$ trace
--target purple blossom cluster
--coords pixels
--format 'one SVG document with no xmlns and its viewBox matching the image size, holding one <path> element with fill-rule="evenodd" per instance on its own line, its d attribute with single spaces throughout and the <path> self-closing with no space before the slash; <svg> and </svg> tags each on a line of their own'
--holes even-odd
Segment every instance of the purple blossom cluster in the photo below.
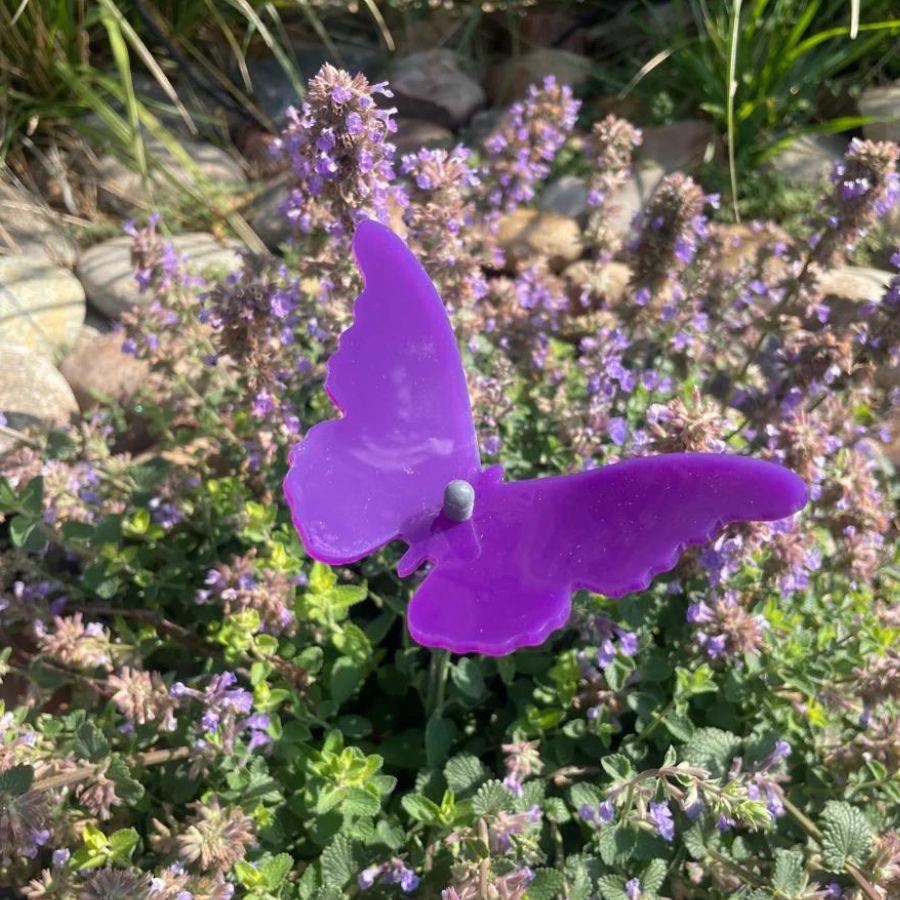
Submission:
<svg viewBox="0 0 900 900">
<path fill-rule="evenodd" d="M 526 779 L 539 773 L 543 765 L 538 749 L 540 741 L 529 741 L 519 740 L 508 743 L 502 744 L 501 748 L 505 755 L 505 763 L 507 774 L 503 781 L 504 785 L 515 798 L 523 796 L 523 784 Z"/>
<path fill-rule="evenodd" d="M 403 892 L 408 893 L 415 891 L 419 884 L 420 880 L 419 876 L 400 859 L 395 857 L 388 862 L 368 867 L 358 874 L 357 883 L 360 890 L 367 890 L 377 883 L 385 885 L 398 884 Z"/>
<path fill-rule="evenodd" d="M 234 558 L 230 564 L 221 564 L 208 571 L 204 587 L 198 591 L 195 599 L 198 604 L 221 603 L 224 616 L 229 616 L 249 609 L 257 612 L 260 620 L 260 631 L 272 634 L 292 633 L 296 624 L 292 608 L 295 596 L 295 585 L 290 578 L 269 567 L 260 567 L 256 561 L 254 551 L 243 556 Z"/>
<path fill-rule="evenodd" d="M 321 228 L 333 237 L 350 235 L 355 222 L 366 216 L 387 222 L 391 204 L 405 205 L 404 193 L 390 184 L 394 179 L 393 157 L 395 149 L 387 137 L 396 131 L 392 109 L 379 108 L 376 96 L 392 97 L 385 83 L 370 84 L 363 74 L 353 76 L 326 63 L 310 82 L 308 92 L 299 108 L 288 107 L 288 123 L 273 149 L 290 163 L 293 180 L 285 212 L 288 219 L 301 234 Z"/>
<path fill-rule="evenodd" d="M 526 98 L 513 104 L 502 121 L 485 141 L 487 164 L 483 190 L 487 204 L 496 210 L 511 210 L 534 199 L 536 188 L 549 174 L 551 164 L 575 125 L 580 106 L 567 85 L 559 85 L 554 76 L 548 75 L 540 86 L 531 85 Z"/>
<path fill-rule="evenodd" d="M 251 751 L 269 744 L 271 740 L 267 732 L 270 722 L 268 715 L 251 712 L 253 705 L 253 695 L 243 688 L 236 688 L 237 678 L 233 673 L 225 672 L 214 676 L 203 691 L 189 687 L 180 681 L 173 684 L 170 690 L 171 696 L 177 700 L 192 699 L 200 703 L 202 710 L 198 724 L 202 735 L 196 742 L 196 748 L 202 750 L 211 745 L 220 746 L 227 753 L 234 753 L 237 738 L 246 735 L 246 749 Z"/>
</svg>

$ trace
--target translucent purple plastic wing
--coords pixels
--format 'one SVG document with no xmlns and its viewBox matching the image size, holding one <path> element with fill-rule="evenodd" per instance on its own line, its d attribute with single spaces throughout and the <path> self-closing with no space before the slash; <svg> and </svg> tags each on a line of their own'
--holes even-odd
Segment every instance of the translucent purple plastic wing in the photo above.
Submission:
<svg viewBox="0 0 900 900">
<path fill-rule="evenodd" d="M 447 313 L 429 277 L 399 237 L 382 225 L 366 220 L 357 227 L 353 247 L 365 285 L 354 306 L 354 324 L 340 336 L 338 349 L 328 363 L 325 389 L 343 416 L 314 426 L 294 450 L 284 488 L 294 523 L 310 556 L 331 564 L 352 562 L 415 530 L 423 519 L 431 521 L 441 508 L 445 485 L 454 478 L 474 481 L 481 468 L 466 385 L 456 342 Z"/>
<path fill-rule="evenodd" d="M 499 469 L 485 471 L 475 484 L 475 515 L 466 522 L 452 523 L 440 516 L 430 531 L 414 541 L 400 565 L 404 575 L 427 558 L 434 566 L 411 600 L 408 612 L 409 632 L 417 642 L 458 652 L 503 655 L 523 646 L 540 644 L 569 618 L 571 592 L 579 588 L 615 597 L 647 587 L 654 576 L 673 567 L 686 547 L 706 542 L 725 524 L 737 521 L 778 520 L 798 511 L 806 501 L 805 485 L 799 477 L 778 465 L 743 457 L 712 454 L 673 454 L 631 460 L 579 474 L 504 484 Z"/>
</svg>

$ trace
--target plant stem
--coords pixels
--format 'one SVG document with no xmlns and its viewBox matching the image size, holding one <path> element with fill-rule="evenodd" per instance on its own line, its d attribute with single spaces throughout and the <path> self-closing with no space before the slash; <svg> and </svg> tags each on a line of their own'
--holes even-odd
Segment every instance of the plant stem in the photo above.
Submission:
<svg viewBox="0 0 900 900">
<path fill-rule="evenodd" d="M 426 715 L 428 719 L 440 717 L 444 702 L 447 678 L 449 673 L 449 651 L 444 649 L 433 649 L 431 653 L 431 658 L 428 675 L 426 702 Z"/>
<path fill-rule="evenodd" d="M 74 784 L 92 776 L 100 767 L 102 763 L 79 768 L 73 771 L 66 772 L 36 781 L 32 787 L 32 791 L 46 791 Z M 186 758 L 194 752 L 190 747 L 179 747 L 173 749 L 155 750 L 146 752 L 135 757 L 129 761 L 131 765 L 140 766 L 149 766 Z"/>
</svg>

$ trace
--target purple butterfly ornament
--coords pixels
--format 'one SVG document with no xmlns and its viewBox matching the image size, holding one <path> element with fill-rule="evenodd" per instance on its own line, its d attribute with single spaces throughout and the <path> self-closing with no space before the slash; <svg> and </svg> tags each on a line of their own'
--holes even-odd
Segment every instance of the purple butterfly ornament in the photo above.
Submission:
<svg viewBox="0 0 900 900">
<path fill-rule="evenodd" d="M 504 655 L 524 646 L 538 645 L 569 619 L 572 591 L 580 589 L 615 597 L 646 588 L 654 576 L 673 567 L 686 547 L 706 542 L 727 522 L 780 520 L 804 507 L 807 489 L 800 477 L 775 463 L 722 454 L 676 454 L 637 458 L 577 474 L 506 483 L 501 465 L 482 469 L 461 359 L 448 316 L 430 279 L 403 241 L 385 226 L 363 220 L 354 235 L 354 253 L 365 284 L 354 306 L 354 322 L 340 337 L 338 349 L 328 362 L 324 388 L 342 416 L 314 426 L 293 450 L 284 490 L 295 526 L 310 557 L 333 565 L 357 561 L 397 538 L 409 545 L 396 570 L 404 578 L 428 561 L 432 567 L 410 601 L 407 618 L 411 636 L 421 644 L 462 653 Z"/>
</svg>

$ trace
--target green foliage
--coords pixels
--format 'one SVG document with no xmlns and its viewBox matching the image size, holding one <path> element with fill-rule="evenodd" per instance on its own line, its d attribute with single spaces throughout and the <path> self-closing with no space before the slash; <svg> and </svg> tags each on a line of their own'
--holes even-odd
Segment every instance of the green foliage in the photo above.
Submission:
<svg viewBox="0 0 900 900">
<path fill-rule="evenodd" d="M 872 839 L 871 828 L 863 814 L 855 807 L 843 801 L 827 801 L 821 817 L 822 844 L 822 859 L 825 866 L 831 871 L 838 872 L 844 871 L 849 862 L 860 864 L 865 863 L 871 848 Z"/>
</svg>

